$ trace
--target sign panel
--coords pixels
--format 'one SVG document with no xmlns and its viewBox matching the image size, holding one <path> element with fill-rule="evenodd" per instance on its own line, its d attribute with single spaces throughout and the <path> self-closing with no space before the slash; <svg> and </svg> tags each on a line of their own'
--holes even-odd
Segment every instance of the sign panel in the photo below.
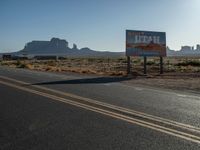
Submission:
<svg viewBox="0 0 200 150">
<path fill-rule="evenodd" d="M 145 31 L 127 30 L 126 31 L 126 55 L 129 56 L 166 56 L 166 36 L 165 32 L 159 32 Z"/>
</svg>

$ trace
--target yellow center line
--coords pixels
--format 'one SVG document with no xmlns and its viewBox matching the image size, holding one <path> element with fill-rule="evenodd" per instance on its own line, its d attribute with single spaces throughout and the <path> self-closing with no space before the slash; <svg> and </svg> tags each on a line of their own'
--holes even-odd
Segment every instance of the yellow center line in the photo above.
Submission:
<svg viewBox="0 0 200 150">
<path fill-rule="evenodd" d="M 39 89 L 40 89 L 52 92 L 73 98 L 74 98 L 87 102 L 94 104 L 96 104 L 105 107 L 122 112 L 127 113 L 131 115 L 133 115 L 144 118 L 154 121 L 155 121 L 169 125 L 180 128 L 188 130 L 188 131 L 200 133 L 200 128 L 190 125 L 182 123 L 167 119 L 152 115 L 130 109 L 129 109 L 122 107 L 106 103 L 102 102 L 87 98 L 76 95 L 69 93 L 63 92 L 56 90 L 40 86 L 36 85 L 32 85 L 29 83 L 25 82 L 10 78 L 2 76 L 0 76 L 0 78 L 12 81 L 25 85 L 30 85 Z"/>
<path fill-rule="evenodd" d="M 46 93 L 31 89 L 26 88 L 2 81 L 0 81 L 0 83 L 8 86 L 32 93 L 43 96 L 48 98 L 66 103 L 74 106 L 79 107 L 99 113 L 115 118 L 128 122 L 134 124 L 144 127 L 152 129 L 157 131 L 171 135 L 187 140 L 200 144 L 200 137 L 190 134 L 179 131 L 161 126 L 153 123 L 148 122 L 133 118 L 117 113 L 99 108 L 85 104 L 80 103 L 75 101 L 60 97 Z"/>
</svg>

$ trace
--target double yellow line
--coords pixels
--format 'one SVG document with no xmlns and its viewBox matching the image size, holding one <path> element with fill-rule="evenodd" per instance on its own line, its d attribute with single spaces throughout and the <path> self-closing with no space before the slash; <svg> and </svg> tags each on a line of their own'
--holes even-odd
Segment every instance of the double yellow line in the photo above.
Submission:
<svg viewBox="0 0 200 150">
<path fill-rule="evenodd" d="M 115 118 L 134 124 L 147 128 L 148 128 L 167 134 L 181 138 L 190 141 L 200 144 L 200 128 L 186 124 L 181 123 L 167 119 L 162 118 L 157 116 L 150 115 L 142 112 L 136 111 L 122 107 L 102 102 L 97 101 L 92 99 L 86 98 L 72 94 L 55 90 L 48 88 L 36 85 L 32 85 L 29 83 L 10 78 L 4 76 L 0 76 L 0 83 L 5 85 L 25 91 L 32 93 L 52 99 L 78 107 L 98 113 Z M 30 85 L 28 86 L 23 86 L 25 85 Z"/>
</svg>

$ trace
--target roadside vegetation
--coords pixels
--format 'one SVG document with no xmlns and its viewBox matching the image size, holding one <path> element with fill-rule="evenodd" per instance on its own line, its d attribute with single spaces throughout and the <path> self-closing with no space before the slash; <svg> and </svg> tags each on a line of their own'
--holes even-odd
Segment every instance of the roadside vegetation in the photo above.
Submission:
<svg viewBox="0 0 200 150">
<path fill-rule="evenodd" d="M 0 65 L 9 66 L 11 67 L 22 68 L 37 70 L 43 71 L 64 72 L 71 72 L 91 74 L 107 75 L 120 76 L 125 76 L 126 74 L 126 68 L 127 62 L 126 57 L 123 57 L 119 58 L 63 58 L 60 60 L 17 60 L 5 61 L 1 60 Z M 164 58 L 164 72 L 169 74 L 172 73 L 195 73 L 199 74 L 200 72 L 200 57 L 190 57 L 192 58 L 186 57 L 168 57 Z M 148 57 L 147 62 L 147 70 L 148 74 L 153 75 L 158 75 L 159 73 L 159 58 L 153 57 Z M 131 59 L 131 63 L 132 73 L 136 75 L 143 75 L 143 58 L 136 57 L 132 57 Z"/>
<path fill-rule="evenodd" d="M 148 74 L 144 76 L 143 71 L 143 59 L 138 57 L 131 57 L 131 69 L 133 76 L 132 80 L 127 80 L 128 84 L 141 85 L 149 86 L 153 86 L 157 88 L 163 88 L 181 90 L 181 91 L 188 90 L 193 92 L 195 91 L 199 93 L 200 89 L 200 57 L 167 57 L 163 59 L 164 67 L 164 74 L 160 75 L 159 72 L 159 58 L 154 58 L 148 57 L 147 62 L 147 72 Z M 111 75 L 110 76 L 127 76 L 126 69 L 127 65 L 127 61 L 125 57 L 121 58 L 68 58 L 57 60 L 24 60 L 0 61 L 0 65 L 7 66 L 15 68 L 22 68 L 34 70 L 54 72 L 72 72 L 84 74 Z"/>
</svg>

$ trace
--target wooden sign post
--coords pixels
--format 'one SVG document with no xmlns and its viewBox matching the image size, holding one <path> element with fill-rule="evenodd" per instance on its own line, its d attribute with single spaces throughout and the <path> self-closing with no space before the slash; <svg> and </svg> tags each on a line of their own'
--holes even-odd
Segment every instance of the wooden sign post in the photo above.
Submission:
<svg viewBox="0 0 200 150">
<path fill-rule="evenodd" d="M 160 74 L 163 74 L 163 57 L 160 57 Z"/>
<path fill-rule="evenodd" d="M 130 56 L 127 56 L 127 74 L 129 75 L 131 72 L 131 67 L 130 60 Z"/>
<path fill-rule="evenodd" d="M 148 57 L 144 56 L 144 75 L 148 74 L 147 73 L 147 66 L 146 68 L 147 62 L 147 58 Z"/>
</svg>

